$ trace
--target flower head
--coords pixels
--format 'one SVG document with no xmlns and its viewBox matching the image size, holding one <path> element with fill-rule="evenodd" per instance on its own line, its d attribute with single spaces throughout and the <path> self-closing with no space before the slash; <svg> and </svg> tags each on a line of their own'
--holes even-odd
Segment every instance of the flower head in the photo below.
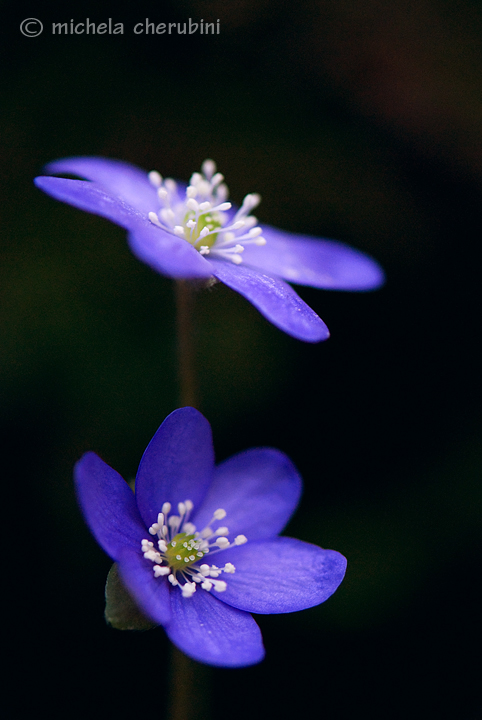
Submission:
<svg viewBox="0 0 482 720">
<path fill-rule="evenodd" d="M 345 575 L 346 559 L 339 553 L 286 537 L 278 537 L 297 505 L 301 490 L 301 480 L 290 460 L 281 452 L 267 448 L 257 448 L 238 454 L 215 468 L 210 425 L 196 409 L 187 407 L 174 411 L 161 425 L 144 453 L 137 475 L 135 495 L 125 481 L 93 452 L 86 453 L 76 465 L 75 476 L 78 498 L 88 525 L 101 546 L 117 563 L 122 581 L 142 611 L 157 624 L 163 625 L 172 642 L 192 658 L 208 664 L 229 667 L 245 666 L 259 662 L 265 656 L 260 631 L 250 613 L 268 614 L 298 611 L 322 603 L 335 591 Z"/>
<path fill-rule="evenodd" d="M 128 230 L 128 241 L 134 254 L 161 274 L 178 279 L 217 279 L 243 295 L 273 324 L 294 337 L 310 342 L 325 340 L 330 335 L 326 325 L 285 281 L 319 288 L 358 291 L 374 289 L 383 283 L 383 272 L 375 261 L 362 253 L 339 242 L 291 234 L 266 226 L 261 229 L 251 213 L 261 199 L 257 194 L 248 194 L 237 211 L 228 200 L 228 188 L 212 160 L 205 160 L 200 173 L 194 173 L 187 187 L 154 171 L 147 173 L 136 167 L 119 161 L 92 157 L 76 157 L 53 162 L 45 169 L 52 174 L 71 174 L 85 177 L 87 181 L 48 176 L 36 177 L 36 185 L 50 195 L 79 208 L 105 217 Z"/>
</svg>

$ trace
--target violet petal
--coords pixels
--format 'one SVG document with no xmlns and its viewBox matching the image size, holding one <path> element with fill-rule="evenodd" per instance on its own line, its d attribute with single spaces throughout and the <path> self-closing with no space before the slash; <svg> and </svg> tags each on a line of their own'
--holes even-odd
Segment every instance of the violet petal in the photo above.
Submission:
<svg viewBox="0 0 482 720">
<path fill-rule="evenodd" d="M 212 483 L 200 509 L 192 518 L 199 531 L 209 523 L 215 510 L 219 508 L 226 510 L 227 516 L 218 524 L 229 527 L 231 541 L 238 534 L 244 534 L 251 540 L 273 537 L 283 529 L 297 506 L 301 492 L 301 480 L 295 467 L 284 453 L 270 448 L 255 448 L 235 455 L 216 467 Z"/>
<path fill-rule="evenodd" d="M 46 193 L 57 199 L 68 203 L 80 209 L 102 216 L 131 231 L 129 235 L 130 246 L 135 255 L 162 274 L 173 278 L 208 278 L 212 272 L 210 265 L 188 242 L 153 225 L 144 214 L 120 197 L 110 194 L 101 186 L 94 182 L 42 176 L 35 179 L 35 184 Z"/>
<path fill-rule="evenodd" d="M 78 499 L 87 523 L 97 541 L 113 560 L 118 560 L 121 550 L 126 547 L 140 549 L 142 539 L 147 537 L 147 531 L 137 508 L 134 494 L 122 477 L 93 452 L 88 452 L 75 464 L 74 475 Z"/>
<path fill-rule="evenodd" d="M 249 267 L 244 264 L 238 265 L 225 261 L 211 260 L 213 268 L 213 273 L 217 278 L 250 301 L 271 323 L 295 338 L 309 342 L 317 342 L 325 340 L 330 336 L 326 325 L 286 282 Z"/>
<path fill-rule="evenodd" d="M 118 562 L 119 573 L 125 586 L 142 611 L 155 622 L 163 625 L 169 622 L 171 618 L 168 578 L 155 578 L 153 571 L 153 563 L 142 556 L 139 543 L 138 551 L 133 551 L 126 548 L 120 555 Z M 146 531 L 144 537 L 152 540 L 151 536 Z"/>
<path fill-rule="evenodd" d="M 382 285 L 384 281 L 384 274 L 379 264 L 369 256 L 341 242 L 302 235 L 293 234 L 263 225 L 263 236 L 267 241 L 266 245 L 260 247 L 251 244 L 246 245 L 243 255 L 243 262 L 264 272 L 278 276 L 290 282 L 324 289 L 358 291 L 372 290 Z"/>
<path fill-rule="evenodd" d="M 215 594 L 199 589 L 189 598 L 184 598 L 176 587 L 171 593 L 171 603 L 172 619 L 166 629 L 169 638 L 187 655 L 200 662 L 222 667 L 242 667 L 260 662 L 264 656 L 264 651 L 260 629 L 249 613 L 242 612 L 220 601 Z"/>
<path fill-rule="evenodd" d="M 333 594 L 343 579 L 346 567 L 346 559 L 338 552 L 331 550 L 325 550 L 314 545 L 294 539 L 282 537 L 271 540 L 248 543 L 222 552 L 222 563 L 229 562 L 235 566 L 235 573 L 222 575 L 228 586 L 220 598 L 225 602 L 241 610 L 262 614 L 295 612 L 320 604 Z M 221 552 L 218 556 L 218 565 L 221 566 Z"/>
<path fill-rule="evenodd" d="M 95 182 L 100 185 L 111 195 L 118 196 L 141 212 L 147 215 L 151 211 L 156 211 L 159 206 L 156 190 L 149 181 L 147 173 L 138 167 L 122 161 L 98 157 L 71 157 L 52 162 L 45 167 L 46 172 L 53 175 L 66 174 L 76 175 Z"/>
<path fill-rule="evenodd" d="M 155 522 L 164 502 L 171 502 L 173 515 L 177 513 L 177 504 L 191 499 L 196 509 L 201 504 L 212 477 L 214 465 L 214 454 L 210 424 L 198 411 L 188 406 L 175 411 L 168 416 L 157 431 L 145 451 L 140 463 L 136 480 L 136 499 L 141 515 L 148 527 Z"/>
</svg>

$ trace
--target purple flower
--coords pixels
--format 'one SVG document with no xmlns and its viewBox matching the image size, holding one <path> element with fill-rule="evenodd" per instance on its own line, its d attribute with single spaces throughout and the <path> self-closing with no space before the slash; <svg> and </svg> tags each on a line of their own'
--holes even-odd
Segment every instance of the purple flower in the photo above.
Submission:
<svg viewBox="0 0 482 720">
<path fill-rule="evenodd" d="M 193 173 L 189 186 L 179 185 L 170 178 L 165 180 L 155 171 L 148 173 L 125 162 L 93 157 L 78 157 L 59 160 L 47 166 L 47 172 L 53 174 L 72 174 L 87 178 L 89 182 L 48 176 L 36 177 L 36 185 L 50 195 L 79 208 L 107 218 L 128 230 L 128 241 L 134 254 L 161 274 L 177 279 L 219 280 L 244 296 L 273 324 L 293 337 L 310 342 L 317 342 L 329 338 L 329 331 L 325 324 L 285 281 L 324 289 L 362 291 L 376 288 L 383 283 L 383 272 L 375 261 L 357 250 L 338 242 L 291 234 L 266 226 L 261 230 L 251 212 L 260 201 L 259 195 L 247 194 L 240 209 L 235 210 L 227 200 L 228 190 L 213 161 L 207 159 L 203 164 L 201 173 Z"/>
<path fill-rule="evenodd" d="M 163 626 L 172 642 L 193 659 L 217 666 L 238 667 L 257 663 L 264 657 L 264 651 L 260 631 L 250 612 L 262 614 L 294 612 L 322 603 L 337 589 L 345 574 L 346 560 L 339 553 L 286 537 L 278 537 L 297 505 L 301 490 L 301 480 L 291 461 L 281 452 L 270 448 L 256 448 L 237 454 L 215 468 L 210 424 L 196 409 L 185 407 L 170 414 L 157 431 L 144 453 L 137 474 L 135 495 L 120 475 L 92 452 L 85 454 L 75 467 L 77 493 L 86 521 L 100 545 L 116 561 L 123 582 L 142 611 L 155 622 Z"/>
</svg>

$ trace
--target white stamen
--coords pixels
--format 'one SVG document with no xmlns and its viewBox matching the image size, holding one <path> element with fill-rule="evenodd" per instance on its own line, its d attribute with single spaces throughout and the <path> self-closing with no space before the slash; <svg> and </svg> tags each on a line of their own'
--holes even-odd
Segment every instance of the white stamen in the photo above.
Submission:
<svg viewBox="0 0 482 720">
<path fill-rule="evenodd" d="M 240 229 L 245 226 L 245 221 L 243 220 L 239 220 L 237 221 L 236 221 L 230 226 L 232 230 L 236 230 Z"/>
<path fill-rule="evenodd" d="M 235 539 L 234 541 L 235 545 L 241 545 L 246 543 L 247 542 L 247 538 L 243 535 L 238 535 Z"/>
<path fill-rule="evenodd" d="M 193 173 L 184 197 L 182 197 L 173 178 L 164 179 L 156 170 L 148 174 L 149 182 L 156 188 L 161 207 L 158 213 L 152 212 L 148 214 L 150 221 L 158 227 L 190 243 L 203 255 L 239 264 L 242 262 L 241 254 L 246 244 L 261 246 L 267 243 L 261 236 L 262 230 L 258 227 L 256 218 L 249 213 L 260 202 L 260 196 L 254 193 L 246 195 L 241 206 L 233 217 L 226 213 L 232 208 L 231 203 L 227 202 L 228 190 L 222 174 L 216 171 L 216 164 L 209 159 L 202 164 L 202 173 Z M 209 236 L 210 240 L 209 244 L 200 242 Z"/>
<path fill-rule="evenodd" d="M 226 582 L 222 581 L 215 581 L 213 580 L 212 582 L 214 586 L 215 591 L 218 592 L 223 592 L 227 589 L 227 585 Z"/>
<path fill-rule="evenodd" d="M 164 185 L 168 191 L 168 192 L 173 193 L 175 193 L 177 189 L 177 184 L 173 179 L 169 178 L 168 178 L 164 181 Z"/>
<path fill-rule="evenodd" d="M 226 200 L 227 199 L 229 195 L 229 191 L 227 185 L 223 183 L 217 187 L 216 194 L 216 196 L 217 200 L 222 202 Z"/>
<path fill-rule="evenodd" d="M 211 184 L 213 188 L 224 180 L 224 176 L 220 173 L 218 172 L 213 176 L 211 180 Z"/>
<path fill-rule="evenodd" d="M 161 186 L 162 182 L 162 177 L 159 172 L 155 171 L 151 171 L 148 175 L 149 180 L 154 187 L 158 188 Z"/>
<path fill-rule="evenodd" d="M 160 211 L 159 215 L 161 220 L 165 223 L 169 225 L 171 225 L 175 219 L 174 211 L 170 208 L 164 208 Z"/>
<path fill-rule="evenodd" d="M 210 159 L 206 159 L 202 164 L 201 168 L 203 173 L 209 181 L 211 179 L 213 175 L 216 171 L 216 165 L 214 161 Z"/>
<path fill-rule="evenodd" d="M 153 568 L 155 578 L 162 576 L 168 575 L 171 572 L 169 567 L 157 565 Z"/>
<path fill-rule="evenodd" d="M 150 535 L 157 536 L 157 550 L 152 541 L 145 538 L 141 540 L 141 548 L 144 558 L 153 563 L 153 573 L 155 578 L 167 577 L 169 583 L 174 587 L 179 587 L 183 597 L 190 598 L 196 590 L 197 585 L 208 591 L 224 592 L 227 587 L 226 582 L 217 579 L 223 573 L 231 574 L 235 572 L 235 566 L 228 562 L 221 568 L 214 564 L 210 565 L 202 560 L 210 551 L 214 554 L 221 552 L 234 544 L 242 544 L 247 541 L 244 535 L 238 535 L 232 544 L 227 537 L 230 529 L 226 526 L 220 526 L 214 531 L 209 525 L 199 532 L 194 524 L 187 520 L 194 506 L 191 500 L 177 503 L 178 515 L 170 515 L 171 503 L 163 503 L 162 510 L 157 516 L 157 522 L 153 523 L 149 529 Z M 213 514 L 211 522 L 223 519 L 227 512 L 222 508 L 218 508 Z"/>
<path fill-rule="evenodd" d="M 149 212 L 148 216 L 150 221 L 157 226 L 162 228 L 162 226 L 157 216 L 154 212 Z"/>
</svg>

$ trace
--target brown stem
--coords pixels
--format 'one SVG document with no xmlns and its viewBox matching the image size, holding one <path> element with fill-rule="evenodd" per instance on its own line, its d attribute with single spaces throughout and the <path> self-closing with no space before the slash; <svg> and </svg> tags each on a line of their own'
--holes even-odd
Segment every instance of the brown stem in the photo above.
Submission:
<svg viewBox="0 0 482 720">
<path fill-rule="evenodd" d="M 190 659 L 174 646 L 172 646 L 171 661 L 170 694 L 169 720 L 210 720 L 209 704 L 210 678 L 211 669 Z"/>
<path fill-rule="evenodd" d="M 176 292 L 176 311 L 178 366 L 181 406 L 188 406 L 197 407 L 197 397 L 194 367 L 194 333 L 193 320 L 194 292 L 188 281 L 180 280 L 175 282 Z"/>
<path fill-rule="evenodd" d="M 168 714 L 169 720 L 209 720 L 210 716 L 209 707 L 209 685 L 211 669 L 189 658 L 172 645 L 171 660 L 170 691 Z M 194 334 L 193 312 L 194 304 L 194 291 L 191 285 L 186 281 L 180 280 L 175 282 L 176 290 L 176 309 L 178 368 L 181 406 L 197 406 L 197 388 L 195 378 Z"/>
</svg>

